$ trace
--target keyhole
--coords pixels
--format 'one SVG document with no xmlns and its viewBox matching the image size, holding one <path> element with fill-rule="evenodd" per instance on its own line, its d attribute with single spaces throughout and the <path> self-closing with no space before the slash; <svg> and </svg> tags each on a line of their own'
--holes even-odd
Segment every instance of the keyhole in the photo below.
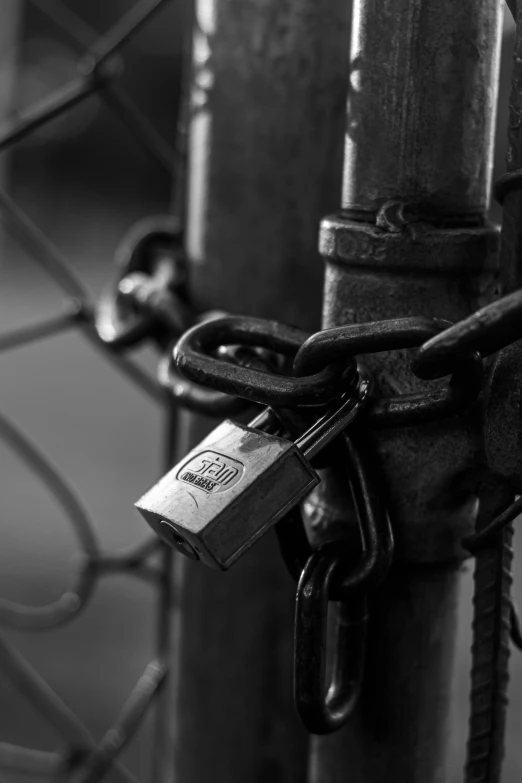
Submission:
<svg viewBox="0 0 522 783">
<path fill-rule="evenodd" d="M 191 544 L 183 538 L 173 526 L 167 520 L 162 520 L 160 523 L 161 533 L 164 538 L 179 551 L 188 557 L 194 560 L 199 560 L 199 555 Z"/>
</svg>

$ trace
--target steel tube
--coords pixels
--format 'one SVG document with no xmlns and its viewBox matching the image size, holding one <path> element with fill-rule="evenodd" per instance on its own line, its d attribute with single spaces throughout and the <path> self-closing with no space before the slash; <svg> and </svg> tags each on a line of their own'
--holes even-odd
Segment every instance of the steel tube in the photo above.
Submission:
<svg viewBox="0 0 522 783">
<path fill-rule="evenodd" d="M 187 240 L 196 298 L 200 307 L 278 318 L 309 329 L 319 325 L 322 270 L 317 260 L 316 242 L 318 223 L 326 210 L 336 209 L 339 203 L 345 109 L 349 4 L 344 0 L 212 0 L 199 3 L 198 27 L 194 43 L 194 66 L 193 115 L 190 127 Z"/>
<path fill-rule="evenodd" d="M 321 252 L 326 262 L 323 327 L 403 316 L 431 316 L 456 321 L 496 296 L 498 232 L 484 221 L 489 193 L 502 12 L 499 0 L 464 0 L 460 3 L 408 0 L 373 2 L 354 0 L 350 57 L 351 84 L 349 89 L 342 211 L 323 221 L 320 234 Z M 464 556 L 459 539 L 473 528 L 477 506 L 476 492 L 481 469 L 480 420 L 477 411 L 442 423 L 379 433 L 375 438 L 396 540 L 396 568 L 372 603 L 367 669 L 360 702 L 349 724 L 334 737 L 313 739 L 310 783 L 376 783 L 384 779 L 412 783 L 441 783 L 447 779 L 446 748 L 459 565 Z M 310 528 L 317 542 L 329 538 L 350 511 L 350 502 L 332 475 L 328 475 L 306 504 Z M 382 395 L 421 389 L 402 351 L 364 357 Z"/>
<path fill-rule="evenodd" d="M 188 144 L 187 211 L 186 234 L 193 292 L 197 307 L 274 318 L 308 329 L 320 325 L 322 270 L 316 247 L 319 218 L 337 206 L 340 200 L 346 87 L 349 11 L 345 0 L 198 0 L 194 46 L 194 71 Z M 297 720 L 292 702 L 292 652 L 294 585 L 284 570 L 272 536 L 267 536 L 225 575 L 186 560 L 183 571 L 180 636 L 177 642 L 179 673 L 175 703 L 175 778 L 186 783 L 252 783 L 268 780 L 302 783 L 306 775 L 308 738 Z M 180 456 L 199 441 L 214 422 L 187 413 L 183 418 Z"/>
<path fill-rule="evenodd" d="M 344 209 L 361 213 L 362 219 L 370 219 L 386 200 L 398 199 L 417 214 L 457 222 L 481 220 L 488 205 L 492 162 L 492 149 L 499 63 L 499 49 L 502 7 L 499 0 L 467 0 L 457 3 L 448 0 L 432 3 L 421 0 L 382 0 L 378 3 L 354 0 L 350 56 L 350 85 L 348 98 L 342 204 Z"/>
<path fill-rule="evenodd" d="M 402 569 L 389 576 L 369 608 L 370 620 L 365 667 L 366 671 L 359 707 L 348 725 L 334 735 L 313 739 L 309 780 L 323 783 L 369 783 L 387 781 L 430 782 L 445 783 L 450 779 L 445 751 L 449 733 L 448 705 L 450 700 L 450 673 L 453 665 L 455 624 L 458 595 L 458 583 L 453 568 L 422 572 Z"/>
</svg>

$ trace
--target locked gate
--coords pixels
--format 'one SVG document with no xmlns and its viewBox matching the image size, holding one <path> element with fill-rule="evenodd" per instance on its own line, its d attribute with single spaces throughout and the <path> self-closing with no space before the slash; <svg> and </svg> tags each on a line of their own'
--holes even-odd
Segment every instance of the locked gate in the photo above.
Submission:
<svg viewBox="0 0 522 783">
<path fill-rule="evenodd" d="M 2 151 L 95 94 L 120 118 L 153 162 L 174 176 L 171 215 L 143 220 L 124 239 L 117 253 L 115 274 L 96 301 L 65 258 L 5 191 L 0 191 L 0 209 L 10 229 L 67 298 L 60 314 L 0 335 L 2 352 L 75 328 L 165 412 L 165 475 L 156 486 L 136 488 L 137 507 L 154 531 L 133 549 L 113 553 L 101 549 L 95 527 L 64 476 L 18 425 L 1 415 L 0 436 L 47 487 L 69 519 L 81 549 L 77 580 L 54 604 L 36 607 L 0 600 L 0 624 L 20 631 L 49 630 L 75 619 L 105 575 L 121 573 L 153 585 L 157 604 L 154 653 L 113 724 L 98 741 L 5 636 L 0 639 L 0 666 L 17 688 L 62 736 L 63 746 L 53 753 L 0 742 L 0 770 L 84 781 L 135 779 L 118 757 L 153 710 L 153 781 L 254 780 L 315 781 L 446 781 L 446 756 L 456 599 L 461 563 L 475 557 L 472 693 L 466 781 L 500 781 L 510 642 L 522 648 L 522 636 L 511 595 L 512 523 L 520 512 L 519 380 L 522 297 L 518 289 L 522 11 L 518 15 L 509 127 L 508 173 L 495 183 L 495 197 L 504 207 L 502 232 L 487 221 L 502 9 L 498 0 L 455 2 L 338 0 L 200 0 L 184 3 L 178 139 L 171 149 L 119 85 L 121 50 L 169 0 L 140 0 L 95 42 L 81 21 L 59 0 L 32 1 L 84 48 L 76 78 L 0 133 Z M 129 353 L 146 342 L 157 352 L 157 377 L 145 372 Z M 318 329 L 324 269 L 323 330 Z"/>
</svg>

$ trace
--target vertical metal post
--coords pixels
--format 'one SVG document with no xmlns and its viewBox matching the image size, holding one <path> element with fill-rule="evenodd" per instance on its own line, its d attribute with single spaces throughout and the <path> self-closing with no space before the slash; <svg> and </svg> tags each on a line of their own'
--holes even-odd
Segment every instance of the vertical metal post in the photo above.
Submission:
<svg viewBox="0 0 522 783">
<path fill-rule="evenodd" d="M 322 268 L 316 247 L 319 218 L 337 206 L 340 198 L 347 73 L 349 6 L 342 0 L 197 0 L 193 63 L 192 115 L 189 128 L 186 237 L 191 267 L 191 286 L 197 307 L 276 318 L 308 328 L 319 326 Z M 294 586 L 280 562 L 273 538 L 268 536 L 227 574 L 217 573 L 197 563 L 183 562 L 180 636 L 176 644 L 180 672 L 175 703 L 175 777 L 184 783 L 225 783 L 265 781 L 303 782 L 306 774 L 308 738 L 295 716 L 291 695 Z M 181 451 L 185 451 L 205 433 L 213 422 L 187 414 L 182 423 Z"/>
<path fill-rule="evenodd" d="M 6 0 L 2 6 L 2 24 L 0 28 L 0 50 L 2 54 L 0 84 L 0 115 L 1 121 L 8 120 L 13 110 L 13 95 L 16 83 L 17 67 L 17 47 L 20 31 L 20 26 L 25 4 L 16 0 Z M 6 157 L 2 156 L 0 160 L 0 179 L 4 179 L 6 172 Z"/>
<path fill-rule="evenodd" d="M 484 222 L 489 192 L 501 25 L 501 0 L 465 0 L 461 2 L 421 0 L 354 0 L 342 212 L 322 222 L 320 243 L 326 266 L 323 326 L 409 315 L 435 316 L 455 322 L 495 295 L 498 233 Z M 447 780 L 446 747 L 459 563 L 464 555 L 458 542 L 474 523 L 480 470 L 479 424 L 477 411 L 446 422 L 375 434 L 396 538 L 397 563 L 385 585 L 373 599 L 366 675 L 360 705 L 346 729 L 330 737 L 313 740 L 311 774 L 312 783 L 371 783 L 394 779 L 403 783 L 433 783 Z M 412 391 L 419 386 L 400 352 L 365 357 L 383 394 Z M 319 540 L 348 512 L 349 504 L 333 499 L 326 481 L 307 505 L 311 527 Z"/>
<path fill-rule="evenodd" d="M 157 696 L 152 761 L 152 783 L 171 783 L 174 776 L 174 748 L 175 728 L 172 713 L 172 701 L 178 690 L 179 666 L 175 655 L 169 663 L 169 672 L 161 693 Z M 164 546 L 160 558 L 162 597 L 157 614 L 157 644 L 161 656 L 168 655 L 172 649 L 173 641 L 179 636 L 180 614 L 176 592 L 181 583 L 183 560 L 176 564 L 173 549 Z M 171 399 L 166 399 L 164 421 L 165 430 L 164 453 L 165 470 L 171 469 L 175 458 L 177 443 L 179 411 Z"/>
</svg>

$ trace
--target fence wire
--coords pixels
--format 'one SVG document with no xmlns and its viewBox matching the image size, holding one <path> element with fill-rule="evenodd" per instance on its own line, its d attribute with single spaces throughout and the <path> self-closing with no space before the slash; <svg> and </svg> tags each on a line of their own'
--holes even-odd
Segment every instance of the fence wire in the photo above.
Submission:
<svg viewBox="0 0 522 783">
<path fill-rule="evenodd" d="M 157 588 L 157 612 L 156 652 L 123 706 L 116 721 L 97 744 L 84 725 L 13 646 L 0 636 L 0 666 L 19 691 L 59 734 L 65 743 L 62 751 L 53 753 L 0 742 L 0 770 L 27 775 L 70 779 L 78 783 L 94 783 L 110 772 L 117 783 L 136 783 L 134 776 L 118 760 L 119 753 L 131 740 L 157 696 L 158 703 L 154 736 L 152 780 L 171 782 L 169 708 L 166 689 L 171 659 L 171 612 L 173 605 L 172 553 L 155 538 L 125 552 L 105 553 L 100 548 L 93 523 L 60 471 L 15 423 L 0 413 L 0 436 L 51 492 L 64 511 L 76 535 L 83 556 L 76 583 L 54 603 L 43 607 L 28 607 L 0 598 L 0 626 L 24 631 L 50 629 L 73 619 L 84 607 L 101 577 L 118 571 L 148 581 Z M 116 81 L 122 72 L 120 51 L 169 0 L 142 0 L 134 4 L 106 33 L 96 38 L 92 29 L 60 0 L 32 0 L 32 4 L 49 17 L 55 25 L 85 50 L 78 62 L 79 76 L 0 129 L 0 151 L 6 150 L 39 128 L 96 93 L 119 119 L 152 160 L 171 175 L 176 152 L 160 135 Z M 32 258 L 67 295 L 63 312 L 0 335 L 0 353 L 75 328 L 138 387 L 171 412 L 165 396 L 155 380 L 125 356 L 114 353 L 99 338 L 94 325 L 95 304 L 89 292 L 61 252 L 4 190 L 0 190 L 0 211 L 7 227 L 28 250 Z"/>
</svg>

